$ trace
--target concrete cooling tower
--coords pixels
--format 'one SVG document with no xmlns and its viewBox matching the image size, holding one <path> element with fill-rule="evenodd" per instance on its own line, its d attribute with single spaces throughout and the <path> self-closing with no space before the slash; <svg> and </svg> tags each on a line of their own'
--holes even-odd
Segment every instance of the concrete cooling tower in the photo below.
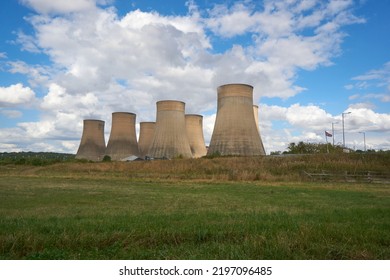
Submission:
<svg viewBox="0 0 390 280">
<path fill-rule="evenodd" d="M 130 156 L 138 156 L 139 154 L 138 146 L 137 142 L 135 126 L 136 119 L 136 115 L 132 113 L 122 112 L 113 112 L 112 115 L 112 125 L 110 135 L 105 154 L 111 157 L 111 159 L 115 161 L 122 160 Z"/>
<path fill-rule="evenodd" d="M 265 155 L 265 153 L 258 129 L 256 127 L 256 123 L 253 108 L 253 86 L 242 84 L 228 84 L 220 86 L 217 90 L 218 94 L 218 101 L 217 114 L 214 129 L 210 143 L 208 155 L 212 155 L 218 153 L 222 155 L 235 155 L 244 156 Z"/>
<path fill-rule="evenodd" d="M 155 122 L 140 122 L 140 131 L 138 145 L 139 147 L 140 157 L 143 158 L 148 154 L 149 149 L 151 142 L 152 142 L 155 128 Z"/>
<path fill-rule="evenodd" d="M 256 125 L 256 127 L 258 131 L 260 138 L 261 139 L 261 135 L 259 125 L 259 116 L 258 118 L 259 112 L 259 107 L 257 105 L 253 105 L 253 111 L 255 119 Z M 265 152 L 264 146 L 262 140 L 261 140 L 262 148 L 264 151 Z"/>
<path fill-rule="evenodd" d="M 188 138 L 186 133 L 185 116 L 185 103 L 180 101 L 165 100 L 156 102 L 157 108 L 156 124 L 153 139 L 149 149 L 148 156 L 155 158 L 173 158 L 178 157 L 191 158 L 192 155 Z"/>
<path fill-rule="evenodd" d="M 207 153 L 203 133 L 203 116 L 200 115 L 188 114 L 186 115 L 185 116 L 186 126 L 186 130 L 192 154 L 194 158 L 198 158 L 206 155 Z"/>
<path fill-rule="evenodd" d="M 83 121 L 83 131 L 81 140 L 76 156 L 77 159 L 85 159 L 93 161 L 101 161 L 105 155 L 105 151 L 104 126 L 104 121 L 88 119 Z"/>
</svg>

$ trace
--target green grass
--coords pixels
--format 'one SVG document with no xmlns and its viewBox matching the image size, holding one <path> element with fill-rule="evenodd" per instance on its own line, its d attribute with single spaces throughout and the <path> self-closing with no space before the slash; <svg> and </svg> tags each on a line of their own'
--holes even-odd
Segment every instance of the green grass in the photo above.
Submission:
<svg viewBox="0 0 390 280">
<path fill-rule="evenodd" d="M 106 178 L 101 174 L 95 178 L 90 176 L 77 178 L 63 177 L 8 175 L 0 176 L 0 259 L 390 259 L 390 189 L 388 185 L 358 184 L 265 182 L 230 182 L 129 179 L 124 176 L 116 178 Z"/>
</svg>

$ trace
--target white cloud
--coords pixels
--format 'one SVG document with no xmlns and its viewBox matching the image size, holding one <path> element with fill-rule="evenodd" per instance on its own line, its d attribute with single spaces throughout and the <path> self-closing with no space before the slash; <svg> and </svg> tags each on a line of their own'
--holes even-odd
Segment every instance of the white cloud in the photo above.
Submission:
<svg viewBox="0 0 390 280">
<path fill-rule="evenodd" d="M 348 122 L 352 131 L 356 132 L 360 131 L 377 132 L 390 132 L 390 114 L 378 113 L 369 108 L 362 106 L 354 106 L 347 109 L 352 113 L 345 119 L 345 122 Z"/>
<path fill-rule="evenodd" d="M 0 143 L 0 152 L 9 152 L 7 151 L 19 152 L 23 150 L 17 145 L 12 143 L 13 144 L 4 143 Z"/>
<path fill-rule="evenodd" d="M 302 106 L 299 104 L 294 104 L 288 108 L 286 114 L 286 120 L 291 124 L 297 127 L 309 128 L 314 130 L 323 129 L 324 125 L 332 122 L 333 117 L 328 113 L 324 110 L 317 106 L 311 105 L 306 106 Z"/>
<path fill-rule="evenodd" d="M 352 80 L 359 81 L 355 83 L 355 87 L 362 88 L 374 87 L 379 88 L 383 88 L 387 92 L 385 93 L 390 93 L 390 61 L 385 63 L 382 67 L 383 68 L 375 69 L 371 70 L 362 75 L 357 76 L 352 78 Z"/>
<path fill-rule="evenodd" d="M 56 74 L 56 69 L 53 67 L 38 65 L 30 65 L 22 61 L 11 61 L 7 63 L 9 73 L 17 74 L 22 74 L 27 76 L 29 84 L 33 87 L 37 87 L 41 86 L 46 87 L 49 83 L 50 79 Z"/>
<path fill-rule="evenodd" d="M 362 101 L 358 103 L 350 105 L 351 107 L 356 108 L 362 108 L 364 107 L 372 109 L 374 108 L 373 102 L 374 103 L 378 104 L 378 101 L 382 103 L 386 103 L 390 102 L 390 62 L 386 62 L 381 68 L 377 69 L 372 69 L 361 75 L 356 76 L 352 78 L 353 84 L 350 84 L 344 87 L 349 90 L 353 89 L 353 90 L 359 92 L 349 97 L 349 100 L 355 100 Z"/>
<path fill-rule="evenodd" d="M 28 105 L 32 103 L 30 102 L 33 102 L 35 98 L 35 94 L 33 90 L 32 89 L 28 87 L 24 87 L 22 84 L 18 83 L 19 84 L 12 85 L 8 87 L 0 87 L 0 107 L 6 107 L 18 105 Z"/>
<path fill-rule="evenodd" d="M 367 94 L 355 94 L 351 96 L 349 96 L 349 100 L 355 100 L 359 99 L 368 100 L 372 99 L 373 100 L 378 100 L 384 103 L 386 103 L 390 102 L 390 93 L 386 94 L 378 93 L 369 93 Z"/>
<path fill-rule="evenodd" d="M 68 13 L 85 11 L 95 7 L 95 0 L 68 0 L 64 1 L 42 0 L 21 0 L 22 3 L 30 7 L 39 13 Z"/>
<path fill-rule="evenodd" d="M 369 99 L 373 98 L 374 99 L 378 99 L 382 102 L 390 102 L 390 93 L 386 94 L 375 94 L 371 93 L 373 94 L 368 94 L 364 95 L 364 98 Z"/>
<path fill-rule="evenodd" d="M 302 26 L 302 17 L 316 12 L 310 9 L 317 6 L 311 1 L 290 1 L 289 5 L 280 3 L 276 5 L 266 1 L 264 12 L 252 12 L 251 3 L 245 2 L 235 3 L 230 9 L 225 5 L 217 6 L 210 12 L 211 18 L 201 18 L 196 6 L 193 2 L 188 4 L 190 8 L 189 14 L 184 16 L 164 16 L 154 12 L 132 11 L 119 19 L 114 9 L 95 9 L 62 17 L 37 16 L 29 18 L 36 31 L 35 44 L 48 55 L 56 67 L 53 78 L 56 83 L 67 88 L 68 94 L 93 91 L 104 91 L 117 79 L 125 80 L 129 86 L 137 92 L 142 92 L 146 95 L 156 90 L 158 84 L 163 84 L 167 93 L 153 93 L 157 98 L 169 93 L 178 96 L 182 95 L 180 80 L 166 73 L 181 73 L 181 78 L 195 85 L 202 85 L 201 90 L 213 89 L 222 83 L 241 82 L 253 84 L 256 89 L 256 99 L 263 96 L 288 98 L 304 90 L 302 86 L 294 85 L 296 68 L 313 69 L 322 64 L 328 64 L 340 41 L 338 30 L 306 37 L 299 34 L 299 30 L 308 26 Z M 233 30 L 231 24 L 237 25 L 244 24 L 232 36 L 247 32 L 255 34 L 252 45 L 246 48 L 235 45 L 224 53 L 216 54 L 210 52 L 211 42 L 206 34 L 212 20 L 216 20 L 221 29 Z M 246 13 L 251 21 L 247 24 L 235 19 L 224 24 L 222 11 L 227 10 L 232 17 Z M 336 19 L 323 14 L 316 24 L 309 23 L 308 27 L 319 27 L 323 20 L 325 23 Z M 47 78 L 42 68 L 35 76 Z M 208 98 L 206 108 L 210 107 L 213 98 Z M 292 6 L 299 15 L 288 11 Z M 133 88 L 142 84 L 144 88 Z M 151 87 L 144 84 L 149 80 Z M 292 22 L 282 27 L 287 22 Z"/>
<path fill-rule="evenodd" d="M 23 114 L 21 111 L 15 110 L 0 110 L 0 114 L 1 114 L 7 117 L 7 118 L 14 119 L 20 118 L 24 115 Z"/>
<path fill-rule="evenodd" d="M 349 106 L 350 108 L 359 109 L 374 109 L 375 107 L 375 105 L 369 102 L 360 102 L 362 103 L 358 103 L 350 104 Z"/>
<path fill-rule="evenodd" d="M 359 98 L 360 98 L 360 94 L 356 94 L 349 96 L 348 99 L 351 100 L 355 100 Z"/>
<path fill-rule="evenodd" d="M 206 145 L 209 145 L 213 131 L 216 117 L 216 114 L 210 114 L 212 115 L 207 115 L 203 117 L 203 127 L 204 137 Z"/>
<path fill-rule="evenodd" d="M 219 35 L 223 37 L 232 37 L 238 35 L 242 35 L 253 27 L 257 22 L 256 18 L 252 14 L 250 8 L 246 6 L 242 3 L 237 3 L 229 9 L 226 5 L 221 4 L 219 5 L 215 5 L 214 8 L 209 11 L 209 15 L 210 17 L 205 20 L 207 27 L 211 29 L 214 33 Z"/>
<path fill-rule="evenodd" d="M 19 44 L 23 47 L 21 48 L 23 51 L 27 51 L 33 53 L 41 53 L 41 51 L 39 47 L 37 45 L 34 37 L 30 35 L 25 34 L 24 32 L 19 30 L 17 34 L 17 39 L 15 43 L 18 44 Z"/>
<path fill-rule="evenodd" d="M 259 120 L 262 139 L 268 153 L 272 151 L 284 151 L 291 142 L 307 141 L 312 142 L 324 142 L 324 131 L 329 129 L 329 125 L 337 119 L 321 108 L 313 105 L 308 105 L 304 106 L 299 104 L 294 104 L 288 107 L 276 106 L 272 106 L 261 104 L 259 108 L 260 114 Z"/>
</svg>

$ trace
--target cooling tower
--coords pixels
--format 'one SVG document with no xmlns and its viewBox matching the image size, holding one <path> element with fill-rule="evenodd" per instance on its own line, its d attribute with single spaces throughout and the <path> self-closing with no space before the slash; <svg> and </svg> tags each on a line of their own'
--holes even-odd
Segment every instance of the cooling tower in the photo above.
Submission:
<svg viewBox="0 0 390 280">
<path fill-rule="evenodd" d="M 122 160 L 128 157 L 133 155 L 138 156 L 139 154 L 135 127 L 136 115 L 132 113 L 122 112 L 113 112 L 112 115 L 112 125 L 109 139 L 106 150 L 106 155 L 110 156 L 113 161 Z"/>
<path fill-rule="evenodd" d="M 199 115 L 198 115 L 189 114 L 185 115 L 186 126 L 186 130 L 192 154 L 194 158 L 198 158 L 206 155 L 207 153 L 203 133 L 203 116 Z"/>
<path fill-rule="evenodd" d="M 218 101 L 217 114 L 214 129 L 210 143 L 208 154 L 210 155 L 218 153 L 222 155 L 237 155 L 242 156 L 265 155 L 261 139 L 256 124 L 253 108 L 253 86 L 242 84 L 228 84 L 220 86 L 217 90 L 218 94 Z"/>
<path fill-rule="evenodd" d="M 155 128 L 155 122 L 140 122 L 140 132 L 138 144 L 139 147 L 140 157 L 143 158 L 148 154 L 148 152 L 151 142 L 152 142 Z"/>
<path fill-rule="evenodd" d="M 104 128 L 104 121 L 87 119 L 83 121 L 83 131 L 81 141 L 76 156 L 77 159 L 85 159 L 93 161 L 101 161 L 105 155 L 105 151 Z"/>
<path fill-rule="evenodd" d="M 258 131 L 260 138 L 262 146 L 262 148 L 264 151 L 265 154 L 265 151 L 263 143 L 261 139 L 261 135 L 259 125 L 259 116 L 258 118 L 259 112 L 259 107 L 257 105 L 253 105 L 253 109 L 254 117 L 255 117 L 256 127 Z"/>
<path fill-rule="evenodd" d="M 191 158 L 192 156 L 190 146 L 186 132 L 185 117 L 185 103 L 180 101 L 165 100 L 156 102 L 157 108 L 157 113 L 155 130 L 152 142 L 149 149 L 148 156 L 155 158 L 173 158 L 178 157 Z"/>
</svg>

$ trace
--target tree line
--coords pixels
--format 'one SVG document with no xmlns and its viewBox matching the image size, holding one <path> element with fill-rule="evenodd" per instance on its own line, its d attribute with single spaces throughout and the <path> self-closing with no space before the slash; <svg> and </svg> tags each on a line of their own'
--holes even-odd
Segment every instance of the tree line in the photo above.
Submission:
<svg viewBox="0 0 390 280">
<path fill-rule="evenodd" d="M 353 150 L 345 148 L 340 145 L 334 145 L 334 146 L 329 143 L 325 144 L 326 143 L 312 143 L 300 141 L 299 143 L 292 142 L 289 144 L 286 151 L 274 151 L 270 153 L 271 155 L 294 154 L 307 154 L 330 153 L 342 153 L 346 152 L 357 153 L 365 153 L 361 150 Z M 365 152 L 368 153 L 377 153 L 375 152 L 384 153 L 390 153 L 390 151 L 383 151 L 381 150 L 377 151 L 373 149 L 370 149 Z"/>
<path fill-rule="evenodd" d="M 47 165 L 59 162 L 70 161 L 75 160 L 75 155 L 73 154 L 62 153 L 46 152 L 4 152 L 0 154 L 0 164 L 10 164 L 25 165 L 23 164 L 29 165 L 40 166 Z"/>
</svg>

